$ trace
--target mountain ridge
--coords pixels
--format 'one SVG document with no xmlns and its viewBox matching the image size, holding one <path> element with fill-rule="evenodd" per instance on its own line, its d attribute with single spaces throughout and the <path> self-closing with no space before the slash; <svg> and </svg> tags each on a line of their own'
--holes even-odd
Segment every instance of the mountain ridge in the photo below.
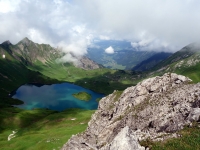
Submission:
<svg viewBox="0 0 200 150">
<path fill-rule="evenodd" d="M 161 52 L 157 53 L 149 58 L 136 65 L 132 70 L 139 71 L 146 71 L 150 70 L 162 61 L 166 59 L 172 55 L 174 54 L 170 53 L 164 52 Z"/>
<path fill-rule="evenodd" d="M 25 38 L 20 41 L 15 45 L 13 45 L 8 41 L 3 42 L 0 46 L 2 46 L 2 48 L 6 48 L 6 50 L 18 60 L 19 60 L 26 65 L 32 65 L 37 61 L 39 61 L 43 63 L 44 64 L 49 61 L 55 61 L 55 59 L 63 57 L 64 54 L 58 49 L 52 47 L 48 44 L 41 44 L 35 43 L 27 38 L 26 36 Z M 95 69 L 99 68 L 99 65 L 95 62 L 89 59 L 84 56 L 84 57 L 77 58 L 79 57 L 73 57 L 78 60 L 80 59 L 82 61 L 79 61 L 79 65 L 76 65 L 76 67 L 80 67 L 83 69 Z"/>
<path fill-rule="evenodd" d="M 159 69 L 163 66 L 167 66 L 166 65 L 174 63 L 180 61 L 180 60 L 188 58 L 197 53 L 200 51 L 200 44 L 198 43 L 192 43 L 184 47 L 180 50 L 176 52 L 168 58 L 165 60 L 164 60 L 159 64 L 154 67 L 154 69 L 160 68 Z"/>
<path fill-rule="evenodd" d="M 200 69 L 199 71 L 200 65 L 200 44 L 198 43 L 191 43 L 175 53 L 152 68 L 149 72 L 149 76 L 156 75 L 162 75 L 163 73 L 170 72 L 174 72 L 180 74 L 181 74 L 190 78 L 196 83 L 200 81 Z"/>
</svg>

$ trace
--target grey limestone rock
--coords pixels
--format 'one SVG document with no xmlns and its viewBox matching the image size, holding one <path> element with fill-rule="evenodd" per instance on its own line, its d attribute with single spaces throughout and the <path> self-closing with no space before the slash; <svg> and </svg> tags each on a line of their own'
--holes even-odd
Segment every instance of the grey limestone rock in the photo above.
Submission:
<svg viewBox="0 0 200 150">
<path fill-rule="evenodd" d="M 114 149 L 123 150 L 122 148 L 139 150 L 144 148 L 139 145 L 138 141 L 144 140 L 148 138 L 155 141 L 164 140 L 169 138 L 178 136 L 176 131 L 183 129 L 184 125 L 189 125 L 195 121 L 199 121 L 200 111 L 200 83 L 196 84 L 190 84 L 191 80 L 189 78 L 173 73 L 167 73 L 160 77 L 158 76 L 144 80 L 136 85 L 128 88 L 119 96 L 118 91 L 115 91 L 111 94 L 101 100 L 100 101 L 97 111 L 93 114 L 91 119 L 85 132 L 74 136 L 63 146 L 62 150 L 74 150 L 79 149 L 88 150 L 93 149 L 110 150 Z"/>
<path fill-rule="evenodd" d="M 87 70 L 91 70 L 100 68 L 100 64 L 99 66 L 97 63 L 90 59 L 84 56 L 80 58 L 78 58 L 78 63 L 74 66 Z"/>
<path fill-rule="evenodd" d="M 110 144 L 108 144 L 100 149 L 101 150 L 109 150 L 107 149 L 112 150 L 145 150 L 145 147 L 142 147 L 139 143 L 137 138 L 131 131 L 127 125 L 126 127 L 125 127 L 118 133 Z"/>
</svg>

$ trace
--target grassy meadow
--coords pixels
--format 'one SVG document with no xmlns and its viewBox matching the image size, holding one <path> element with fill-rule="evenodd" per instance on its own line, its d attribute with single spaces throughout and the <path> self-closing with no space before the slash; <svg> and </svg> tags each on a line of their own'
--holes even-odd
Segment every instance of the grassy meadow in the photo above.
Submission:
<svg viewBox="0 0 200 150">
<path fill-rule="evenodd" d="M 11 108 L 5 108 L 0 110 L 1 123 L 0 124 L 0 146 L 1 150 L 12 150 L 10 149 L 20 150 L 27 149 L 25 150 L 48 149 L 56 149 L 54 150 L 60 149 L 63 145 L 73 135 L 82 132 L 86 129 L 88 121 L 90 120 L 91 116 L 94 112 L 94 110 L 69 109 L 62 112 L 58 112 L 50 110 L 41 109 L 29 110 L 23 110 L 16 108 L 9 107 Z M 12 133 L 12 131 L 17 131 L 16 136 L 9 141 L 8 140 L 8 135 Z"/>
</svg>

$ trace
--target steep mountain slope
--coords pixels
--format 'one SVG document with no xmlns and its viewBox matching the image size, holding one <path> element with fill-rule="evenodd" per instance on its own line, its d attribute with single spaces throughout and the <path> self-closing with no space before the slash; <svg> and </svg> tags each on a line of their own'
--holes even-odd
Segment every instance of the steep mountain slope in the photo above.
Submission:
<svg viewBox="0 0 200 150">
<path fill-rule="evenodd" d="M 172 55 L 172 53 L 161 52 L 159 53 L 158 53 L 147 59 L 136 65 L 133 69 L 133 70 L 138 71 L 145 71 L 149 70 L 154 67 L 154 66 L 158 64 L 163 60 L 167 59 L 168 57 Z"/>
<path fill-rule="evenodd" d="M 2 107 L 6 105 L 22 103 L 22 102 L 10 98 L 9 95 L 11 92 L 17 88 L 22 84 L 28 83 L 31 82 L 40 82 L 44 83 L 55 82 L 49 78 L 42 75 L 41 73 L 29 70 L 22 62 L 18 60 L 19 58 L 20 57 L 16 57 L 11 49 L 13 46 L 9 41 L 3 42 L 5 43 L 0 44 L 0 86 L 0 107 Z"/>
<path fill-rule="evenodd" d="M 167 59 L 162 62 L 163 63 L 158 64 L 155 68 L 166 66 L 175 62 L 177 62 L 184 59 L 188 58 L 194 55 L 199 53 L 200 49 L 200 44 L 198 43 L 194 43 L 190 44 L 184 47 L 183 48 L 172 55 Z"/>
<path fill-rule="evenodd" d="M 11 48 L 15 56 L 21 58 L 22 61 L 27 63 L 28 64 L 33 64 L 37 61 L 39 61 L 43 63 L 45 63 L 52 59 L 57 59 L 55 58 L 59 57 L 59 51 L 53 48 L 49 45 L 45 44 L 38 44 L 31 41 L 27 38 L 24 38 L 24 39 Z"/>
<path fill-rule="evenodd" d="M 200 44 L 198 43 L 193 43 L 186 46 L 179 51 L 178 51 L 165 60 L 161 62 L 152 69 L 154 70 L 153 74 L 161 74 L 164 72 L 175 72 L 189 77 L 195 82 L 199 82 L 200 80 Z"/>
<path fill-rule="evenodd" d="M 74 136 L 63 146 L 62 150 L 75 149 L 75 150 L 82 149 L 86 150 L 93 149 L 110 150 L 125 149 L 145 150 L 145 147 L 140 146 L 138 141 L 147 140 L 160 141 L 174 137 L 180 137 L 178 131 L 184 128 L 184 126 L 188 125 L 192 126 L 195 121 L 199 121 L 200 113 L 199 98 L 200 100 L 200 84 L 187 84 L 192 81 L 186 77 L 172 73 L 168 73 L 160 77 L 156 77 L 147 79 L 139 83 L 135 86 L 127 88 L 123 93 L 116 91 L 101 100 L 98 109 L 92 117 L 85 132 Z M 196 147 L 200 146 L 199 143 L 195 143 Z M 193 143 L 192 146 L 194 148 Z"/>
<path fill-rule="evenodd" d="M 38 44 L 33 42 L 27 38 L 25 38 L 19 42 L 15 45 L 10 46 L 10 50 L 11 54 L 17 59 L 22 61 L 21 62 L 25 63 L 25 65 L 35 65 L 39 62 L 45 65 L 46 64 L 47 64 L 50 62 L 56 63 L 56 60 L 64 56 L 64 54 L 58 49 L 54 48 L 47 44 Z M 99 67 L 100 66 L 93 61 L 85 57 L 76 58 L 76 56 L 71 55 L 75 58 L 73 59 L 77 59 L 77 63 L 76 67 L 79 67 L 85 69 L 98 69 Z"/>
</svg>

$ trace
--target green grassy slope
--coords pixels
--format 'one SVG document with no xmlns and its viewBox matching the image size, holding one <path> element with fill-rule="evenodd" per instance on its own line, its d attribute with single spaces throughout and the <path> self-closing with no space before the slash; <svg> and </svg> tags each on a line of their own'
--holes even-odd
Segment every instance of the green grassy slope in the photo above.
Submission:
<svg viewBox="0 0 200 150">
<path fill-rule="evenodd" d="M 190 57 L 194 55 L 200 51 L 200 48 L 197 43 L 193 43 L 191 44 L 190 44 L 184 47 L 180 50 L 175 53 L 168 58 L 164 60 L 153 68 L 155 70 L 156 70 L 171 64 L 176 63 L 179 61 L 183 60 Z"/>
<path fill-rule="evenodd" d="M 135 84 L 138 82 L 138 78 L 136 72 L 134 75 L 132 72 L 113 70 L 105 68 L 101 68 L 92 70 L 82 70 L 84 69 L 74 67 L 72 64 L 67 63 L 59 64 L 54 62 L 54 61 L 43 64 L 41 62 L 37 61 L 34 65 L 35 66 L 28 67 L 31 69 L 35 71 L 37 71 L 48 77 L 58 79 L 56 80 L 63 81 L 72 82 L 76 84 L 95 91 L 102 93 L 108 94 L 114 91 L 115 90 L 123 90 L 127 87 Z"/>
<path fill-rule="evenodd" d="M 86 129 L 88 121 L 90 120 L 91 114 L 95 112 L 92 110 L 70 109 L 59 113 L 55 111 L 49 110 L 40 109 L 30 110 L 23 110 L 16 108 L 4 108 L 0 110 L 0 119 L 1 117 L 0 126 L 0 144 L 1 150 L 9 150 L 13 149 L 18 150 L 24 149 L 28 150 L 45 149 L 60 149 L 67 140 L 74 134 L 80 133 Z M 17 131 L 16 136 L 8 142 L 8 137 L 13 131 Z"/>
<path fill-rule="evenodd" d="M 19 61 L 14 58 L 7 50 L 7 49 L 1 47 L 1 44 L 0 46 L 0 52 L 5 55 L 5 58 L 2 58 L 2 56 L 0 56 L 0 86 L 0 107 L 1 107 L 8 104 L 8 105 L 12 104 L 21 103 L 18 101 L 16 101 L 10 98 L 9 99 L 9 94 L 14 90 L 18 88 L 19 86 L 23 84 L 32 82 L 43 83 L 49 83 L 56 82 L 56 80 L 53 80 L 48 77 L 45 76 L 38 72 L 32 71 L 30 70 Z"/>
<path fill-rule="evenodd" d="M 165 73 L 166 72 L 174 72 L 188 77 L 192 79 L 194 83 L 200 82 L 200 46 L 198 46 L 198 43 L 194 43 L 185 47 L 179 51 L 178 51 L 162 62 L 154 67 L 152 72 L 153 72 L 154 75 L 161 75 Z"/>
</svg>

